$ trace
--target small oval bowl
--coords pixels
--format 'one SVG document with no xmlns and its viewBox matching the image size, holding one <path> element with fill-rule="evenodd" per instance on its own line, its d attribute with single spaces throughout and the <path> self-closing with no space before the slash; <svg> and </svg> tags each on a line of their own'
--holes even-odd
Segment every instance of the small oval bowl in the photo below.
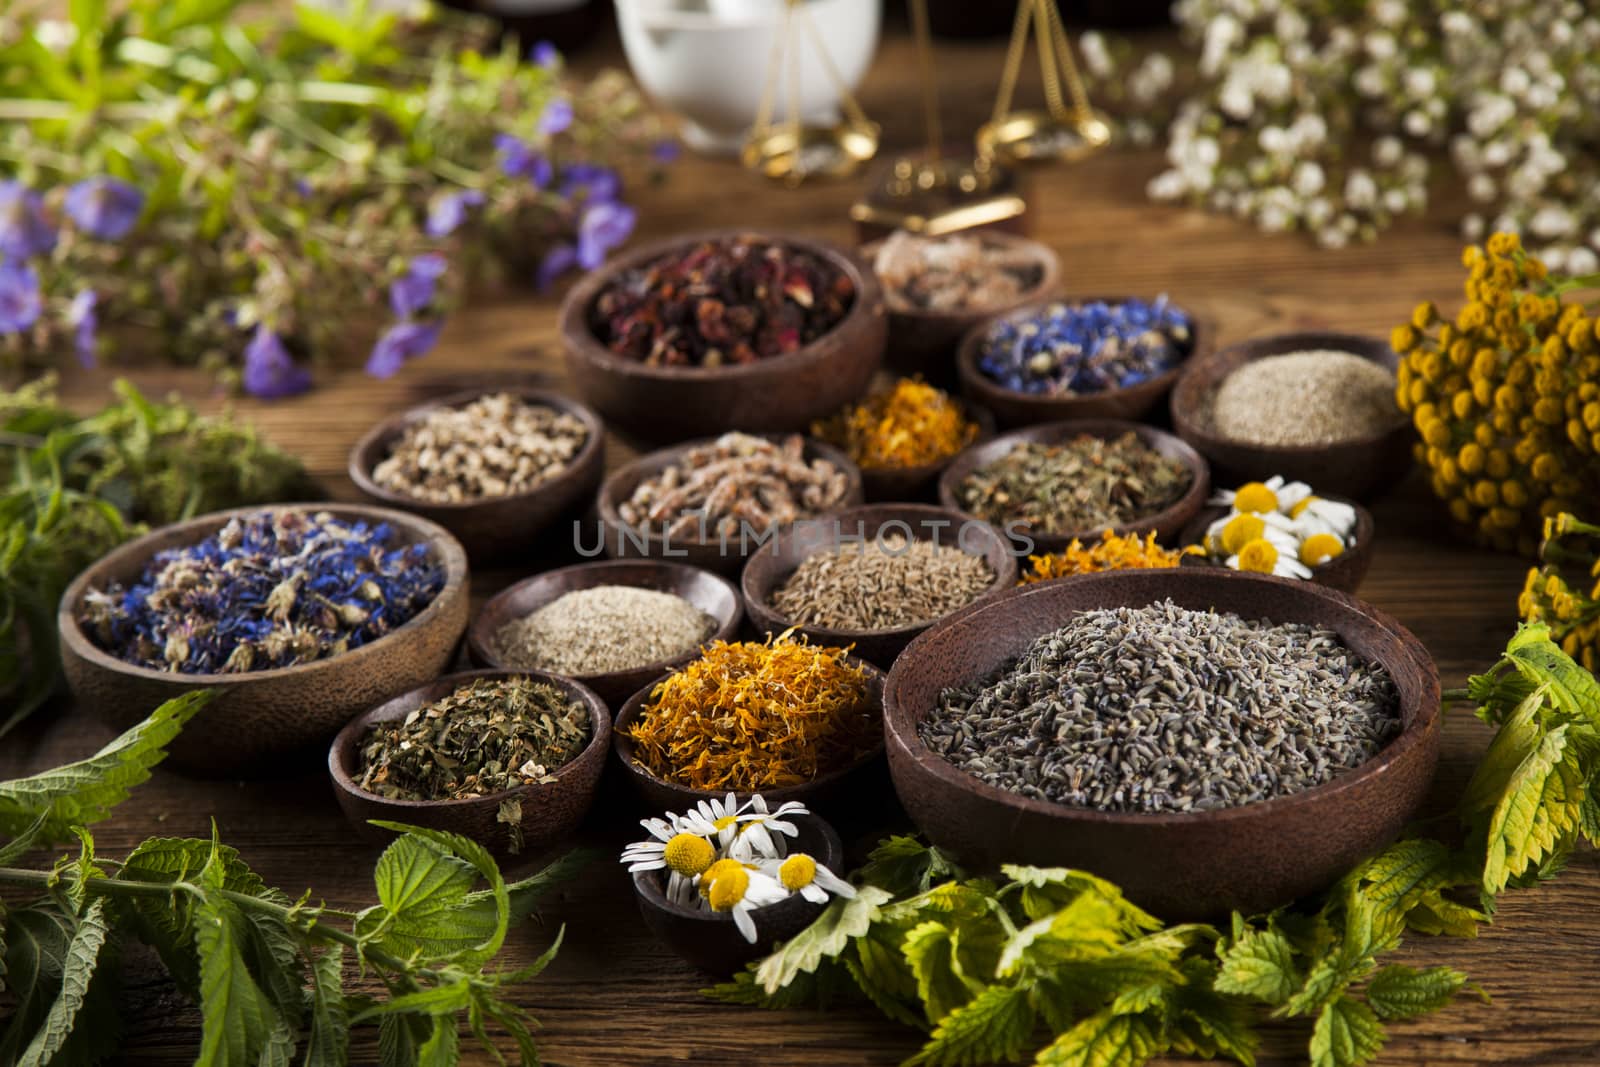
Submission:
<svg viewBox="0 0 1600 1067">
<path fill-rule="evenodd" d="M 1226 377 L 1247 362 L 1297 351 L 1328 349 L 1350 352 L 1397 372 L 1400 358 L 1383 338 L 1332 332 L 1296 332 L 1270 335 L 1232 345 L 1203 360 L 1193 360 L 1172 393 L 1169 409 L 1177 433 L 1209 459 L 1219 479 L 1235 484 L 1262 480 L 1275 474 L 1309 483 L 1324 492 L 1365 502 L 1398 482 L 1411 467 L 1413 434 L 1409 421 L 1397 410 L 1395 426 L 1390 430 L 1331 445 L 1293 446 L 1258 446 L 1223 438 L 1210 425 L 1210 410 L 1216 391 Z"/>
<path fill-rule="evenodd" d="M 736 539 L 723 546 L 717 538 L 667 541 L 661 534 L 644 534 L 624 522 L 618 509 L 641 483 L 674 465 L 691 449 L 712 442 L 708 438 L 665 448 L 645 455 L 612 473 L 602 484 L 596 503 L 603 534 L 605 554 L 616 559 L 645 558 L 674 561 L 729 576 L 736 576 L 748 555 L 759 546 Z M 857 506 L 864 500 L 861 470 L 840 450 L 807 436 L 803 455 L 807 460 L 824 459 L 841 469 L 847 477 L 847 490 L 841 506 Z M 786 434 L 760 434 L 756 436 L 777 440 Z"/>
<path fill-rule="evenodd" d="M 934 462 L 907 467 L 891 468 L 860 467 L 865 500 L 872 503 L 912 503 L 935 498 L 938 476 L 962 453 L 958 452 Z M 970 405 L 965 405 L 968 417 L 978 424 L 979 432 L 969 447 L 993 438 L 996 431 L 993 416 L 984 409 Z"/>
<path fill-rule="evenodd" d="M 501 856 L 535 851 L 571 835 L 592 806 L 610 746 L 611 718 L 609 709 L 591 689 L 569 678 L 537 671 L 476 670 L 450 674 L 386 702 L 354 718 L 335 737 L 328 752 L 328 769 L 339 805 L 353 826 L 367 839 L 384 840 L 392 833 L 369 825 L 369 820 L 380 819 L 400 822 L 466 836 Z M 553 685 L 584 705 L 590 716 L 591 740 L 576 757 L 553 772 L 551 782 L 529 784 L 477 798 L 417 801 L 386 798 L 360 788 L 361 741 L 372 725 L 401 719 L 420 707 L 450 695 L 457 687 L 481 678 L 523 677 Z M 522 805 L 521 842 L 511 828 L 497 819 L 501 804 L 514 799 Z"/>
<path fill-rule="evenodd" d="M 1349 596 L 1307 582 L 1243 574 L 1218 568 L 1107 571 L 1022 588 L 947 620 L 912 643 L 897 662 L 886 683 L 885 720 L 890 768 L 897 793 L 913 821 L 938 845 L 983 868 L 1004 862 L 1083 868 L 1113 880 L 1136 902 L 1167 919 L 1212 918 L 1236 909 L 1250 915 L 1323 888 L 1396 837 L 1423 802 L 1438 760 L 1442 730 L 1438 671 L 1419 640 L 1388 615 Z M 1403 732 L 1366 764 L 1300 793 L 1227 809 L 1189 813 L 1123 813 L 1071 807 L 1022 797 L 976 780 L 924 746 L 916 726 L 933 709 L 941 690 L 983 678 L 1083 610 L 1145 605 L 1169 597 L 1183 608 L 1329 626 L 1354 650 L 1388 668 L 1400 691 Z"/>
<path fill-rule="evenodd" d="M 654 935 L 687 962 L 707 972 L 725 976 L 772 951 L 776 944 L 795 936 L 819 916 L 827 905 L 812 903 L 797 894 L 750 912 L 756 926 L 757 940 L 749 943 L 739 932 L 730 914 L 704 912 L 671 902 L 666 898 L 661 871 L 644 871 L 631 874 L 641 916 Z M 798 832 L 789 842 L 789 852 L 805 852 L 834 873 L 843 878 L 844 849 L 838 833 L 828 823 L 813 814 L 790 816 Z"/>
<path fill-rule="evenodd" d="M 244 508 L 210 514 L 164 527 L 118 547 L 84 570 L 65 590 L 57 613 L 64 673 L 75 698 L 114 730 L 127 730 L 162 702 L 199 689 L 214 689 L 215 699 L 189 722 L 169 747 L 170 765 L 198 775 L 215 776 L 274 771 L 279 759 L 325 740 L 358 712 L 436 678 L 451 660 L 468 618 L 468 563 L 463 547 L 443 527 L 410 513 L 361 505 L 303 503 Z M 294 666 L 242 673 L 186 674 L 159 671 L 127 663 L 98 648 L 81 629 L 76 614 L 85 594 L 115 581 L 131 583 L 157 552 L 192 545 L 214 533 L 234 517 L 284 509 L 330 513 L 341 520 L 391 524 L 401 543 L 427 542 L 445 567 L 445 583 L 437 597 L 408 622 L 373 642 L 337 656 Z"/>
<path fill-rule="evenodd" d="M 836 409 L 863 393 L 883 360 L 888 324 L 881 288 L 873 272 L 849 253 L 830 244 L 798 236 L 735 230 L 719 230 L 676 237 L 621 255 L 576 283 L 563 302 L 559 324 L 569 371 L 581 394 L 615 426 L 649 440 L 679 440 L 737 429 L 752 432 L 805 431 L 811 421 Z M 710 368 L 649 366 L 614 354 L 595 335 L 588 317 L 599 294 L 623 273 L 706 241 L 742 236 L 798 248 L 828 260 L 852 280 L 857 296 L 846 316 L 829 332 L 800 350 L 750 364 Z"/>
<path fill-rule="evenodd" d="M 1355 594 L 1372 563 L 1375 523 L 1370 512 L 1360 504 L 1350 499 L 1319 493 L 1320 498 L 1350 505 L 1356 513 L 1355 543 L 1335 558 L 1311 569 L 1311 581 L 1337 591 Z M 1178 543 L 1184 546 L 1201 544 L 1210 524 L 1227 514 L 1229 509 L 1218 506 L 1208 506 L 1198 513 L 1181 534 Z M 1185 567 L 1223 567 L 1222 562 L 1195 555 L 1184 555 L 1179 564 Z"/>
<path fill-rule="evenodd" d="M 901 532 L 915 539 L 953 545 L 984 559 L 995 575 L 989 589 L 969 603 L 978 603 L 1013 587 L 1017 580 L 1017 560 L 1013 547 L 996 528 L 955 511 L 919 505 L 890 504 L 869 506 L 835 513 L 812 526 L 799 525 L 756 551 L 745 565 L 741 586 L 750 618 L 758 630 L 778 634 L 795 624 L 772 607 L 770 598 L 808 556 L 837 548 L 836 528 L 851 537 L 875 538 L 885 532 Z M 842 630 L 809 624 L 796 627 L 811 643 L 828 646 L 853 646 L 854 654 L 886 670 L 907 644 L 938 619 L 885 630 Z"/>
<path fill-rule="evenodd" d="M 954 356 L 964 336 L 980 323 L 1045 300 L 1060 291 L 1061 265 L 1059 255 L 1046 245 L 1020 235 L 989 229 L 966 231 L 987 243 L 1019 251 L 1034 260 L 1040 271 L 1040 279 L 1011 302 L 986 308 L 942 311 L 898 307 L 885 296 L 889 328 L 886 368 L 900 375 L 917 374 L 940 387 L 953 388 L 959 381 Z M 873 266 L 884 241 L 880 240 L 864 245 L 859 251 L 866 263 Z"/>
<path fill-rule="evenodd" d="M 385 419 L 369 430 L 351 450 L 347 474 L 363 494 L 382 505 L 408 511 L 439 524 L 456 536 L 473 562 L 482 563 L 508 559 L 528 550 L 534 538 L 560 516 L 587 498 L 599 483 L 604 464 L 604 425 L 593 411 L 578 402 L 551 391 L 513 387 L 501 389 L 471 390 L 447 395 Z M 461 407 L 490 393 L 507 392 L 531 404 L 548 407 L 581 420 L 589 435 L 567 470 L 523 493 L 448 503 L 427 502 L 381 486 L 372 479 L 372 470 L 387 457 L 404 429 L 437 409 Z"/>
<path fill-rule="evenodd" d="M 624 704 L 613 725 L 612 744 L 616 759 L 645 807 L 653 812 L 686 810 L 703 800 L 726 797 L 728 791 L 698 790 L 662 779 L 634 762 L 635 745 L 628 731 L 656 686 L 669 676 L 665 673 L 642 687 Z M 883 749 L 881 742 L 851 765 L 833 770 L 809 782 L 794 786 L 733 793 L 740 804 L 757 793 L 774 805 L 790 801 L 800 801 L 813 811 L 844 800 L 880 773 Z M 852 656 L 849 661 L 865 668 L 869 675 L 873 706 L 880 706 L 884 673 L 868 661 Z"/>
<path fill-rule="evenodd" d="M 1123 302 L 1129 296 L 1090 297 L 1041 300 L 1001 315 L 992 316 L 973 326 L 962 338 L 956 356 L 957 372 L 963 394 L 975 404 L 991 410 L 1001 428 L 1025 426 L 1068 419 L 1092 418 L 1138 420 L 1156 408 L 1179 381 L 1185 369 L 1209 353 L 1215 344 L 1216 329 L 1211 320 L 1183 303 L 1177 305 L 1190 316 L 1192 335 L 1188 354 L 1171 370 L 1135 385 L 1083 396 L 1044 396 L 1007 389 L 986 376 L 979 367 L 980 348 L 990 328 L 1000 321 L 1030 318 L 1053 303 Z"/>
<path fill-rule="evenodd" d="M 938 488 L 941 505 L 970 519 L 985 521 L 962 509 L 957 490 L 969 475 L 1008 454 L 1012 448 L 1025 443 L 1055 444 L 1084 434 L 1110 439 L 1132 431 L 1157 452 L 1185 464 L 1192 478 L 1190 488 L 1169 507 L 1148 517 L 1111 528 L 1118 534 L 1153 531 L 1161 542 L 1170 544 L 1204 505 L 1210 494 L 1209 467 L 1197 451 L 1173 435 L 1143 424 L 1106 419 L 1086 419 L 1043 424 L 1012 431 L 965 450 L 941 474 Z M 1087 543 L 1100 540 L 1104 527 L 1058 534 L 1037 532 L 1021 525 L 1004 532 L 1025 535 L 1034 542 L 1034 553 L 1062 552 L 1074 539 Z"/>
<path fill-rule="evenodd" d="M 621 560 L 580 564 L 542 573 L 515 583 L 485 603 L 473 620 L 467 632 L 467 650 L 472 661 L 480 666 L 506 671 L 518 670 L 496 655 L 494 637 L 510 621 L 526 617 L 565 594 L 604 585 L 623 585 L 673 594 L 689 601 L 716 621 L 717 628 L 707 640 L 733 640 L 745 615 L 738 587 L 725 578 L 704 570 L 676 563 L 650 560 Z M 593 691 L 613 709 L 619 708 L 642 684 L 697 656 L 698 648 L 676 657 L 627 670 L 570 675 L 575 680 Z"/>
</svg>

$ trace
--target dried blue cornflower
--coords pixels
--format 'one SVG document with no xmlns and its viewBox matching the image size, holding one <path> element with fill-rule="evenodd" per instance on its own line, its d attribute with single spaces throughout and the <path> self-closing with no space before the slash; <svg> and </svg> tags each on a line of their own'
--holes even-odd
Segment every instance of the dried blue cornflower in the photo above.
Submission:
<svg viewBox="0 0 1600 1067">
<path fill-rule="evenodd" d="M 370 643 L 413 618 L 441 592 L 445 578 L 442 565 L 425 543 L 399 545 L 389 524 L 343 521 L 328 514 L 278 509 L 232 519 L 215 534 L 191 546 L 157 553 L 130 587 L 115 583 L 85 595 L 77 620 L 91 640 L 107 653 L 140 667 L 189 674 L 238 673 L 279 668 L 319 660 Z"/>
<path fill-rule="evenodd" d="M 8 259 L 0 262 L 0 334 L 19 332 L 33 326 L 41 314 L 42 302 L 37 275 L 33 269 L 22 262 Z"/>
<path fill-rule="evenodd" d="M 99 240 L 118 241 L 133 229 L 143 209 L 146 196 L 140 189 L 124 181 L 104 176 L 85 179 L 70 187 L 65 197 L 64 208 L 78 228 Z"/>
<path fill-rule="evenodd" d="M 1164 294 L 1150 304 L 1136 298 L 1114 304 L 1098 301 L 1079 304 L 1054 303 L 1029 318 L 999 321 L 985 335 L 979 355 L 979 369 L 1003 388 L 1039 395 L 1085 395 L 1129 387 L 1174 369 L 1192 349 L 1192 327 L 1187 314 L 1169 304 Z"/>
</svg>

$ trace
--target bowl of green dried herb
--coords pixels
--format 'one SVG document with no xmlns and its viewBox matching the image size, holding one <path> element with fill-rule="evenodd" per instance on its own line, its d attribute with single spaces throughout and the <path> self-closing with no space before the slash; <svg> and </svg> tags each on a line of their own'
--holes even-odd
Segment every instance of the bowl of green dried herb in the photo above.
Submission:
<svg viewBox="0 0 1600 1067">
<path fill-rule="evenodd" d="M 379 837 L 386 833 L 368 825 L 374 819 L 397 821 L 463 835 L 504 856 L 555 843 L 573 831 L 591 808 L 610 747 L 611 714 L 595 692 L 568 678 L 543 672 L 483 670 L 451 674 L 383 703 L 352 720 L 336 736 L 328 752 L 328 768 L 341 809 L 363 833 Z"/>
</svg>

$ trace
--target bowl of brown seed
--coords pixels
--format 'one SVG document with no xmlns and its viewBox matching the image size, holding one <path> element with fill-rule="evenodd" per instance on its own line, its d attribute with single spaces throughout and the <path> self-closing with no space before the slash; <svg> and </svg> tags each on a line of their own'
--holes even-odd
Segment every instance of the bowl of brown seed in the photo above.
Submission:
<svg viewBox="0 0 1600 1067">
<path fill-rule="evenodd" d="M 1171 920 L 1265 911 L 1322 888 L 1396 837 L 1420 808 L 1433 776 L 1440 750 L 1441 697 L 1437 670 L 1423 645 L 1394 619 L 1368 604 L 1316 584 L 1215 568 L 1108 571 L 1020 588 L 936 625 L 906 648 L 885 681 L 885 726 L 890 773 L 905 810 L 930 839 L 982 870 L 1005 862 L 1082 868 L 1118 882 L 1133 901 Z"/>
<path fill-rule="evenodd" d="M 467 631 L 468 655 L 480 666 L 506 670 L 546 670 L 573 678 L 593 690 L 614 710 L 649 680 L 692 658 L 707 641 L 733 639 L 743 619 L 742 601 L 736 585 L 720 575 L 678 563 L 653 560 L 615 560 L 580 564 L 542 573 L 513 584 L 485 603 Z"/>
<path fill-rule="evenodd" d="M 686 443 L 647 454 L 611 474 L 603 483 L 596 502 L 605 554 L 614 558 L 662 558 L 728 575 L 736 575 L 749 555 L 788 525 L 863 502 L 861 471 L 841 450 L 810 437 L 777 434 L 755 435 L 732 431 L 713 439 Z"/>
<path fill-rule="evenodd" d="M 1324 492 L 1366 501 L 1398 482 L 1411 467 L 1413 432 L 1394 399 L 1400 358 L 1383 338 L 1331 332 L 1297 332 L 1270 335 L 1231 345 L 1206 358 L 1193 361 L 1173 391 L 1169 404 L 1177 433 L 1205 456 L 1226 485 L 1265 480 L 1274 474 L 1309 483 Z"/>
<path fill-rule="evenodd" d="M 1153 532 L 1169 544 L 1206 503 L 1210 485 L 1209 467 L 1197 451 L 1173 435 L 1145 425 L 1116 420 L 1084 419 L 1041 424 L 1013 431 L 969 447 L 948 466 L 938 480 L 940 505 L 1001 529 L 1009 537 L 1025 544 L 1023 554 L 1061 552 L 1073 541 L 1096 542 L 1108 528 L 1117 534 Z"/>
<path fill-rule="evenodd" d="M 604 427 L 597 415 L 580 403 L 552 391 L 511 387 L 453 393 L 389 417 L 370 429 L 350 451 L 348 475 L 367 498 L 421 515 L 453 532 L 474 562 L 507 559 L 527 551 L 534 537 L 563 514 L 583 504 L 600 481 L 604 463 Z"/>
<path fill-rule="evenodd" d="M 746 564 L 740 583 L 750 617 L 758 630 L 777 634 L 793 627 L 815 644 L 853 647 L 854 654 L 887 669 L 907 644 L 939 619 L 1015 585 L 1018 569 L 1012 544 L 994 527 L 953 511 L 922 505 L 888 504 L 845 510 L 811 523 L 800 523 L 758 549 Z"/>
<path fill-rule="evenodd" d="M 328 766 L 338 803 L 363 836 L 380 838 L 388 832 L 370 825 L 370 819 L 391 820 L 471 837 L 500 856 L 535 850 L 568 836 L 591 808 L 610 747 L 611 713 L 595 692 L 567 677 L 536 671 L 477 670 L 447 675 L 365 712 L 342 728 L 329 749 Z"/>
</svg>

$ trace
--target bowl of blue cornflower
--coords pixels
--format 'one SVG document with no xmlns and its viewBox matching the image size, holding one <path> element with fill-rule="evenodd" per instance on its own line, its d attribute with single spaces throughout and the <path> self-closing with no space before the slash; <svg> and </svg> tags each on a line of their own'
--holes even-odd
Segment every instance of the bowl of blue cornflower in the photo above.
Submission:
<svg viewBox="0 0 1600 1067">
<path fill-rule="evenodd" d="M 128 728 L 164 701 L 204 688 L 215 696 L 170 746 L 171 765 L 204 776 L 268 773 L 323 742 L 359 712 L 436 678 L 452 658 L 468 620 L 468 565 L 462 546 L 444 528 L 409 513 L 358 505 L 288 504 L 220 512 L 163 527 L 114 550 L 82 572 L 64 592 L 58 611 L 64 673 L 75 698 L 117 731 Z"/>
</svg>

